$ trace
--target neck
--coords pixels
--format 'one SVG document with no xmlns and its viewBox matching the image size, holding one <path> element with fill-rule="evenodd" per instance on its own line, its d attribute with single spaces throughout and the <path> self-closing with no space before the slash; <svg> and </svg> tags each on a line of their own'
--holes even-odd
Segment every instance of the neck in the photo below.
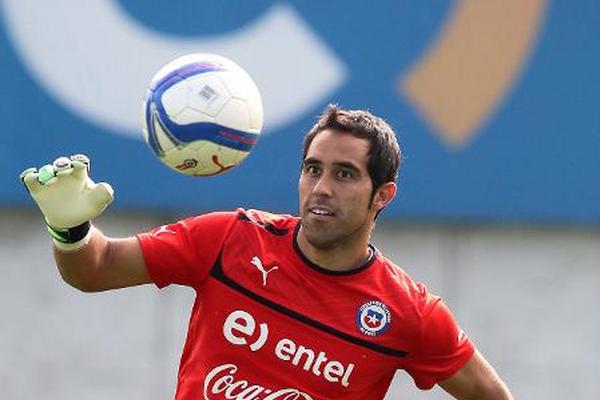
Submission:
<svg viewBox="0 0 600 400">
<path fill-rule="evenodd" d="M 335 271 L 347 271 L 356 269 L 363 265 L 370 256 L 370 249 L 368 245 L 368 235 L 364 237 L 356 238 L 358 240 L 348 240 L 343 243 L 329 247 L 316 247 L 309 242 L 303 232 L 301 225 L 297 237 L 297 243 L 302 253 L 313 263 L 324 269 Z"/>
</svg>

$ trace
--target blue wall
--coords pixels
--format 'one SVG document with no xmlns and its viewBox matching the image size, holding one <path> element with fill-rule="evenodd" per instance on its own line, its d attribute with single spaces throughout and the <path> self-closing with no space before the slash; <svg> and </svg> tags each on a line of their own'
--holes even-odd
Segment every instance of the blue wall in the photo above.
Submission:
<svg viewBox="0 0 600 400">
<path fill-rule="evenodd" d="M 93 159 L 93 178 L 110 182 L 116 190 L 115 208 L 171 211 L 183 213 L 246 206 L 294 213 L 297 208 L 296 186 L 302 137 L 325 104 L 335 102 L 346 108 L 366 108 L 386 118 L 396 128 L 405 155 L 398 199 L 383 215 L 388 218 L 537 221 L 600 223 L 600 3 L 593 1 L 532 1 L 541 5 L 524 52 L 486 114 L 476 119 L 475 127 L 463 132 L 464 138 L 452 141 L 401 86 L 437 47 L 467 4 L 458 0 L 442 4 L 418 1 L 380 1 L 368 9 L 342 0 L 323 2 L 286 1 L 224 2 L 210 1 L 148 2 L 137 0 L 77 2 L 65 11 L 45 11 L 47 27 L 36 21 L 36 10 L 45 2 L 3 0 L 0 39 L 0 115 L 2 122 L 0 154 L 0 204 L 34 206 L 16 178 L 26 166 L 43 164 L 62 154 L 86 153 Z M 276 76 L 290 83 L 264 92 L 268 126 L 253 152 L 241 166 L 219 177 L 191 178 L 177 175 L 155 160 L 128 118 L 111 123 L 110 112 L 131 107 L 137 112 L 141 104 L 120 104 L 123 86 L 101 87 L 94 83 L 131 72 L 131 64 L 143 65 L 130 79 L 148 83 L 152 72 L 169 59 L 138 47 L 123 50 L 118 26 L 147 34 L 139 36 L 152 49 L 164 38 L 176 51 L 207 45 L 196 50 L 224 53 L 248 68 L 253 76 Z M 69 60 L 74 70 L 62 74 L 75 80 L 88 99 L 101 98 L 101 90 L 113 96 L 115 105 L 103 117 L 60 91 L 60 79 L 46 71 Z M 324 64 L 307 62 L 311 56 L 299 50 L 294 64 L 301 72 L 278 68 L 281 55 L 269 49 L 296 40 L 318 42 Z M 109 6 L 115 22 L 104 27 L 85 23 L 74 33 L 63 28 L 64 41 L 56 39 L 57 26 L 65 26 L 85 15 L 84 7 L 98 7 L 96 15 Z M 292 16 L 303 37 L 281 34 L 258 40 L 266 15 Z M 320 84 L 292 111 L 286 108 L 271 116 L 270 110 L 297 91 L 327 70 L 338 76 Z M 113 54 L 110 59 L 90 60 L 80 41 L 98 39 L 97 53 Z M 232 43 L 237 37 L 257 38 L 250 50 Z M 505 18 L 507 32 L 513 29 L 508 6 L 506 15 L 494 14 L 495 19 Z M 488 78 L 474 77 L 473 85 L 487 85 Z M 63 13 L 64 21 L 55 21 L 59 12 Z"/>
</svg>

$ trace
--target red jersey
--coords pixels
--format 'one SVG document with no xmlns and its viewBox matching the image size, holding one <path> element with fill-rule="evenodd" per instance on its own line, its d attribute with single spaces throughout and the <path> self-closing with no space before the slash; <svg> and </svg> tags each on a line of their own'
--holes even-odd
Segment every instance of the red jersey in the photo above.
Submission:
<svg viewBox="0 0 600 400">
<path fill-rule="evenodd" d="M 339 272 L 327 270 L 310 262 L 298 248 L 296 237 L 300 224 L 299 218 L 250 210 L 205 214 L 138 235 L 149 274 L 159 288 L 172 283 L 192 286 L 197 293 L 180 364 L 176 400 L 264 400 L 383 399 L 396 370 L 404 369 L 411 375 L 419 388 L 427 389 L 456 372 L 472 357 L 474 346 L 458 327 L 448 309 L 439 298 L 428 293 L 423 285 L 417 283 L 370 245 L 371 257 L 358 269 Z"/>
</svg>

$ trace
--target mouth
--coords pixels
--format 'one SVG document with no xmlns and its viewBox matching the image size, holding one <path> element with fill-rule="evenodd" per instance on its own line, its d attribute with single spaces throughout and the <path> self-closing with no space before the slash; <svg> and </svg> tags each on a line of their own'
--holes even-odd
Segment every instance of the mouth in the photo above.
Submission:
<svg viewBox="0 0 600 400">
<path fill-rule="evenodd" d="M 319 206 L 314 206 L 309 208 L 308 207 L 308 212 L 316 216 L 324 218 L 329 217 L 334 217 L 335 213 L 329 209 L 325 207 Z"/>
</svg>

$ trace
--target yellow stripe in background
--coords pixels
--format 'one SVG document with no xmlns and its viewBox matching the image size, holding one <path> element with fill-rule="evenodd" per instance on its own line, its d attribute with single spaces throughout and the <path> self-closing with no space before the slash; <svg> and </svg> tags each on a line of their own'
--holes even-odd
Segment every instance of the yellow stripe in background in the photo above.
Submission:
<svg viewBox="0 0 600 400">
<path fill-rule="evenodd" d="M 401 91 L 450 147 L 457 148 L 464 146 L 496 109 L 515 82 L 535 41 L 545 13 L 547 0 L 458 0 L 452 15 L 439 36 L 420 61 L 406 75 L 399 78 L 398 83 Z"/>
</svg>

